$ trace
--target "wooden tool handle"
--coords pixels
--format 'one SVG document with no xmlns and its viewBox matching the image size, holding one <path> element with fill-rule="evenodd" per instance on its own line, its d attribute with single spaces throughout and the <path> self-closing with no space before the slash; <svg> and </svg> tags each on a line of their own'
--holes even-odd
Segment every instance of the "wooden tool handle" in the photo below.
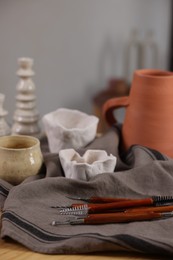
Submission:
<svg viewBox="0 0 173 260">
<path fill-rule="evenodd" d="M 156 219 L 161 217 L 161 214 L 159 213 L 154 212 L 146 213 L 142 212 L 138 213 L 133 212 L 135 213 L 120 213 L 102 214 L 92 214 L 88 216 L 88 217 L 84 219 L 84 223 L 87 224 L 100 224 L 115 223 L 130 222 L 135 221 L 139 221 Z"/>
<path fill-rule="evenodd" d="M 131 199 L 125 199 L 121 198 L 119 199 L 109 198 L 105 198 L 93 197 L 89 199 L 89 202 L 92 202 L 86 205 L 89 207 L 99 206 L 104 203 L 106 204 L 109 203 L 118 202 L 127 201 L 131 201 Z M 82 206 L 85 204 L 83 203 L 74 203 L 70 205 L 72 206 L 70 207 L 75 207 Z"/>
<path fill-rule="evenodd" d="M 92 197 L 89 199 L 87 200 L 91 203 L 87 204 L 89 206 L 87 207 L 100 206 L 101 203 L 108 203 L 117 202 L 130 201 L 133 199 L 121 198 L 117 198 L 101 197 Z M 76 207 L 81 206 L 84 204 L 82 203 L 74 203 L 70 206 L 72 207 Z"/>
<path fill-rule="evenodd" d="M 89 200 L 89 202 L 94 203 L 109 203 L 113 202 L 128 201 L 132 199 L 122 198 L 116 198 L 102 197 L 91 197 Z"/>
<path fill-rule="evenodd" d="M 173 211 L 173 205 L 167 205 L 169 206 L 165 206 L 149 207 L 141 207 L 131 208 L 124 211 L 128 213 L 129 213 L 132 212 L 130 213 L 135 212 L 161 212 L 159 213 L 164 212 L 169 212 Z"/>
<path fill-rule="evenodd" d="M 115 202 L 109 203 L 98 205 L 93 205 L 90 207 L 88 207 L 89 214 L 90 213 L 94 213 L 101 212 L 112 209 L 116 209 L 132 207 L 137 207 L 151 205 L 153 204 L 153 199 L 151 198 L 147 198 L 145 199 L 136 199 L 129 201 Z"/>
</svg>

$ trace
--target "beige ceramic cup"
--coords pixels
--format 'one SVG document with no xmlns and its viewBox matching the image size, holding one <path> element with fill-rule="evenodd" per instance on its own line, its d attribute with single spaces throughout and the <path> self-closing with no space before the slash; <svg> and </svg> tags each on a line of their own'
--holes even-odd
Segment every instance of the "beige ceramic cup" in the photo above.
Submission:
<svg viewBox="0 0 173 260">
<path fill-rule="evenodd" d="M 20 183 L 28 177 L 36 174 L 40 171 L 43 162 L 43 158 L 40 147 L 40 142 L 37 138 L 29 136 L 21 135 L 13 135 L 11 136 L 6 136 L 0 137 L 0 178 L 12 184 L 16 185 Z"/>
</svg>

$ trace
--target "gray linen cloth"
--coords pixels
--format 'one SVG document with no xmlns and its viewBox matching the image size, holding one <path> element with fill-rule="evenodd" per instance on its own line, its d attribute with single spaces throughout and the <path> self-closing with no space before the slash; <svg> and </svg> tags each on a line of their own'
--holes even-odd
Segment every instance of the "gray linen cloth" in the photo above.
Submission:
<svg viewBox="0 0 173 260">
<path fill-rule="evenodd" d="M 65 225 L 51 226 L 52 220 L 63 221 L 68 217 L 59 214 L 59 210 L 50 206 L 63 206 L 80 201 L 70 199 L 66 196 L 72 196 L 87 197 L 94 196 L 142 198 L 147 196 L 160 195 L 173 195 L 173 160 L 161 154 L 160 152 L 137 145 L 132 146 L 126 154 L 120 156 L 119 145 L 120 138 L 118 129 L 112 129 L 101 137 L 96 139 L 84 149 L 78 151 L 82 154 L 87 149 L 102 149 L 117 156 L 117 165 L 113 173 L 106 172 L 98 175 L 89 181 L 82 181 L 65 178 L 59 159 L 58 154 L 53 154 L 49 153 L 46 140 L 42 140 L 42 149 L 44 156 L 44 166 L 41 173 L 34 177 L 29 178 L 19 185 L 13 186 L 0 179 L 0 205 L 3 210 L 1 236 L 3 239 L 9 237 L 30 249 L 37 252 L 51 254 L 73 254 L 120 250 L 141 252 L 146 253 L 173 254 L 173 218 L 117 224 L 91 225 Z"/>
</svg>

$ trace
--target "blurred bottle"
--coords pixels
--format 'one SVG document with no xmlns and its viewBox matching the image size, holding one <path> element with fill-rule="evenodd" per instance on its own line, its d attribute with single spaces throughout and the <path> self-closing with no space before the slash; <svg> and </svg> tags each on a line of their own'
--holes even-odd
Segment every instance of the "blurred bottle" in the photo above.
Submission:
<svg viewBox="0 0 173 260">
<path fill-rule="evenodd" d="M 125 61 L 125 71 L 127 83 L 130 85 L 132 81 L 134 71 L 141 68 L 141 42 L 139 38 L 139 34 L 137 30 L 135 29 L 133 29 L 130 34 L 130 36 L 129 40 L 127 44 L 127 47 Z"/>
<path fill-rule="evenodd" d="M 142 60 L 141 62 L 142 68 L 157 68 L 158 66 L 158 48 L 157 44 L 154 39 L 154 32 L 151 30 L 149 30 L 146 34 L 146 36 L 143 42 L 142 47 Z"/>
</svg>

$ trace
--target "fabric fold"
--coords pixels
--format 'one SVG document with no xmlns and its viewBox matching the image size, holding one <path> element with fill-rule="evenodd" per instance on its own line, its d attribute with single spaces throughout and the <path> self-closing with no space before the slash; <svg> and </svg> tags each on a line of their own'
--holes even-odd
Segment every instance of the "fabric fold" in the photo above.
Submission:
<svg viewBox="0 0 173 260">
<path fill-rule="evenodd" d="M 51 226 L 52 220 L 62 221 L 67 217 L 60 214 L 58 209 L 51 206 L 64 206 L 79 202 L 68 198 L 70 196 L 88 197 L 93 196 L 111 197 L 140 198 L 157 195 L 172 195 L 173 177 L 173 160 L 161 154 L 157 151 L 150 150 L 146 147 L 134 146 L 121 158 L 119 151 L 119 137 L 117 129 L 111 129 L 108 133 L 99 138 L 97 138 L 88 146 L 78 151 L 82 156 L 87 149 L 102 149 L 112 154 L 117 157 L 117 164 L 115 172 L 112 173 L 108 172 L 100 174 L 92 178 L 88 181 L 76 180 L 65 178 L 60 162 L 58 154 L 50 154 L 45 148 L 44 159 L 45 165 L 43 171 L 40 175 L 29 178 L 19 185 L 11 187 L 9 184 L 8 194 L 5 195 L 6 199 L 3 208 L 1 236 L 3 238 L 9 237 L 36 252 L 51 254 L 69 254 L 86 253 L 117 250 L 132 251 L 147 253 L 153 253 L 173 254 L 173 238 L 171 230 L 173 229 L 173 218 L 165 219 L 160 219 L 156 221 L 146 221 L 118 224 L 92 225 L 67 225 Z M 42 146 L 46 148 L 45 139 Z M 1 193 L 5 194 L 5 191 L 1 188 Z M 6 187 L 4 182 L 2 186 Z"/>
</svg>

